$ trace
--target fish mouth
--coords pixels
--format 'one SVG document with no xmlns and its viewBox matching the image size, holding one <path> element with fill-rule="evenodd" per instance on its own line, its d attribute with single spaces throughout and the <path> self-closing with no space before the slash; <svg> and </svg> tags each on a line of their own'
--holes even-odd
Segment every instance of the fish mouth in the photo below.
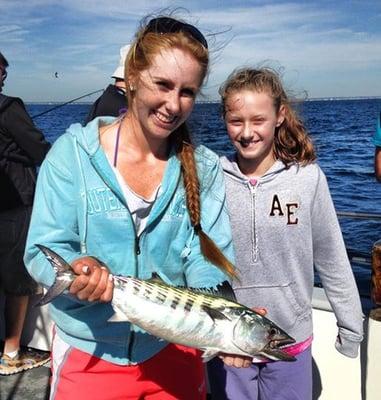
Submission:
<svg viewBox="0 0 381 400">
<path fill-rule="evenodd" d="M 289 337 L 289 338 L 280 339 L 276 340 L 271 340 L 265 347 L 262 352 L 264 356 L 272 360 L 289 361 L 295 361 L 296 359 L 295 357 L 287 353 L 283 347 L 290 344 L 294 344 L 296 342 L 293 338 Z"/>
<path fill-rule="evenodd" d="M 279 339 L 275 339 L 270 341 L 266 347 L 273 349 L 279 349 L 289 344 L 293 344 L 296 342 L 294 338 L 288 337 L 289 338 Z"/>
</svg>

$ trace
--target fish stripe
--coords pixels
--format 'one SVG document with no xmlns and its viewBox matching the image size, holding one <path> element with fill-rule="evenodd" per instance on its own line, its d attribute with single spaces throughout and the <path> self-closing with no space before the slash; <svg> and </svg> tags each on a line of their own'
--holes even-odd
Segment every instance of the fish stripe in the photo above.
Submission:
<svg viewBox="0 0 381 400">
<path fill-rule="evenodd" d="M 156 300 L 160 303 L 164 303 L 166 299 L 166 298 L 165 294 L 159 291 L 157 291 L 156 298 Z"/>
<path fill-rule="evenodd" d="M 187 299 L 184 306 L 184 310 L 189 312 L 191 311 L 194 304 L 194 301 L 191 299 Z"/>
<path fill-rule="evenodd" d="M 135 295 L 142 290 L 141 295 L 145 297 L 150 296 L 154 302 L 156 299 L 158 302 L 163 303 L 167 300 L 171 302 L 170 306 L 175 309 L 181 301 L 185 309 L 189 307 L 190 309 L 196 306 L 200 307 L 205 306 L 218 308 L 225 307 L 238 307 L 237 303 L 231 302 L 230 300 L 215 296 L 215 294 L 211 293 L 195 292 L 185 288 L 179 288 L 162 284 L 156 282 L 144 281 L 132 278 L 134 284 L 133 287 Z"/>
<path fill-rule="evenodd" d="M 170 307 L 174 309 L 176 309 L 179 304 L 181 299 L 179 298 L 181 297 L 176 296 L 172 301 Z"/>
</svg>

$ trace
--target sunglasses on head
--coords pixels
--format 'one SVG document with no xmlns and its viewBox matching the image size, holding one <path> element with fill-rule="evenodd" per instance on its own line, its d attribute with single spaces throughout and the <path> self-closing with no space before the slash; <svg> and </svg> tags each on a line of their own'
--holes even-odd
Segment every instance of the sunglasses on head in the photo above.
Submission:
<svg viewBox="0 0 381 400">
<path fill-rule="evenodd" d="M 160 34 L 171 33 L 183 32 L 188 33 L 191 37 L 197 41 L 207 49 L 208 47 L 207 41 L 203 35 L 197 28 L 190 24 L 185 23 L 169 17 L 158 17 L 150 20 L 145 30 L 145 33 L 151 32 Z"/>
</svg>

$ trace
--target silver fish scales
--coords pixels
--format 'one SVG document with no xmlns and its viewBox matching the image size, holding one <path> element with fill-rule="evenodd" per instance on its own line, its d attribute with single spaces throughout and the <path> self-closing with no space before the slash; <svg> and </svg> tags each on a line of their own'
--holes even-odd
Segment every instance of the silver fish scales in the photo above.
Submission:
<svg viewBox="0 0 381 400">
<path fill-rule="evenodd" d="M 219 296 L 218 291 L 181 288 L 168 285 L 156 276 L 149 280 L 142 280 L 132 277 L 114 276 L 114 288 L 112 304 L 115 314 L 110 320 L 115 321 L 129 321 L 149 333 L 170 342 L 197 348 L 203 351 L 203 359 L 206 361 L 221 353 L 250 356 L 255 360 L 266 359 L 292 361 L 294 357 L 281 350 L 281 346 L 296 342 L 288 334 L 267 318 L 244 306 L 232 300 Z M 70 266 L 57 254 L 45 246 L 37 245 L 51 263 L 56 273 L 56 280 L 42 299 L 39 304 L 46 304 L 69 287 L 75 276 Z"/>
</svg>

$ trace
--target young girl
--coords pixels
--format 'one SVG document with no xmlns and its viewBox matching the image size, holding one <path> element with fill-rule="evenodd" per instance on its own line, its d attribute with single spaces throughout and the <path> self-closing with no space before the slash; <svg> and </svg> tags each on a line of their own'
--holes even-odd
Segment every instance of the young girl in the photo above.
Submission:
<svg viewBox="0 0 381 400">
<path fill-rule="evenodd" d="M 217 358 L 209 364 L 210 382 L 214 399 L 309 400 L 312 396 L 312 361 L 311 357 L 312 329 L 312 308 L 311 303 L 315 268 L 319 274 L 329 300 L 334 310 L 339 329 L 336 344 L 337 350 L 348 357 L 356 357 L 363 334 L 361 304 L 324 174 L 315 161 L 315 154 L 312 144 L 302 123 L 297 117 L 276 73 L 268 68 L 258 69 L 241 69 L 231 75 L 220 90 L 223 114 L 229 137 L 237 152 L 230 158 L 222 157 L 237 266 L 241 278 L 233 285 L 238 301 L 250 307 L 261 306 L 268 310 L 266 315 L 296 339 L 296 344 L 287 350 L 297 358 L 295 362 L 270 362 L 252 363 L 239 357 L 223 357 L 226 365 L 250 367 L 241 369 L 225 366 Z"/>
<path fill-rule="evenodd" d="M 217 156 L 204 147 L 193 148 L 185 122 L 190 114 L 208 68 L 208 47 L 205 38 L 196 27 L 169 17 L 153 18 L 139 30 L 127 56 L 125 67 L 125 77 L 129 108 L 122 118 L 96 118 L 85 127 L 75 124 L 57 140 L 40 171 L 25 260 L 28 270 L 36 280 L 48 287 L 54 282 L 54 272 L 35 245 L 41 244 L 51 248 L 70 263 L 77 276 L 70 288 L 71 295 L 60 296 L 51 303 L 50 312 L 56 326 L 53 348 L 51 400 L 85 399 L 97 400 L 120 399 L 174 399 L 191 400 L 204 399 L 206 391 L 203 365 L 197 350 L 166 343 L 129 323 L 108 321 L 113 314 L 111 303 L 113 284 L 110 274 L 132 276 L 148 280 L 155 272 L 169 284 L 194 287 L 215 287 L 226 280 L 226 273 L 233 273 L 231 260 L 233 251 L 229 221 L 226 209 L 222 170 Z"/>
</svg>

